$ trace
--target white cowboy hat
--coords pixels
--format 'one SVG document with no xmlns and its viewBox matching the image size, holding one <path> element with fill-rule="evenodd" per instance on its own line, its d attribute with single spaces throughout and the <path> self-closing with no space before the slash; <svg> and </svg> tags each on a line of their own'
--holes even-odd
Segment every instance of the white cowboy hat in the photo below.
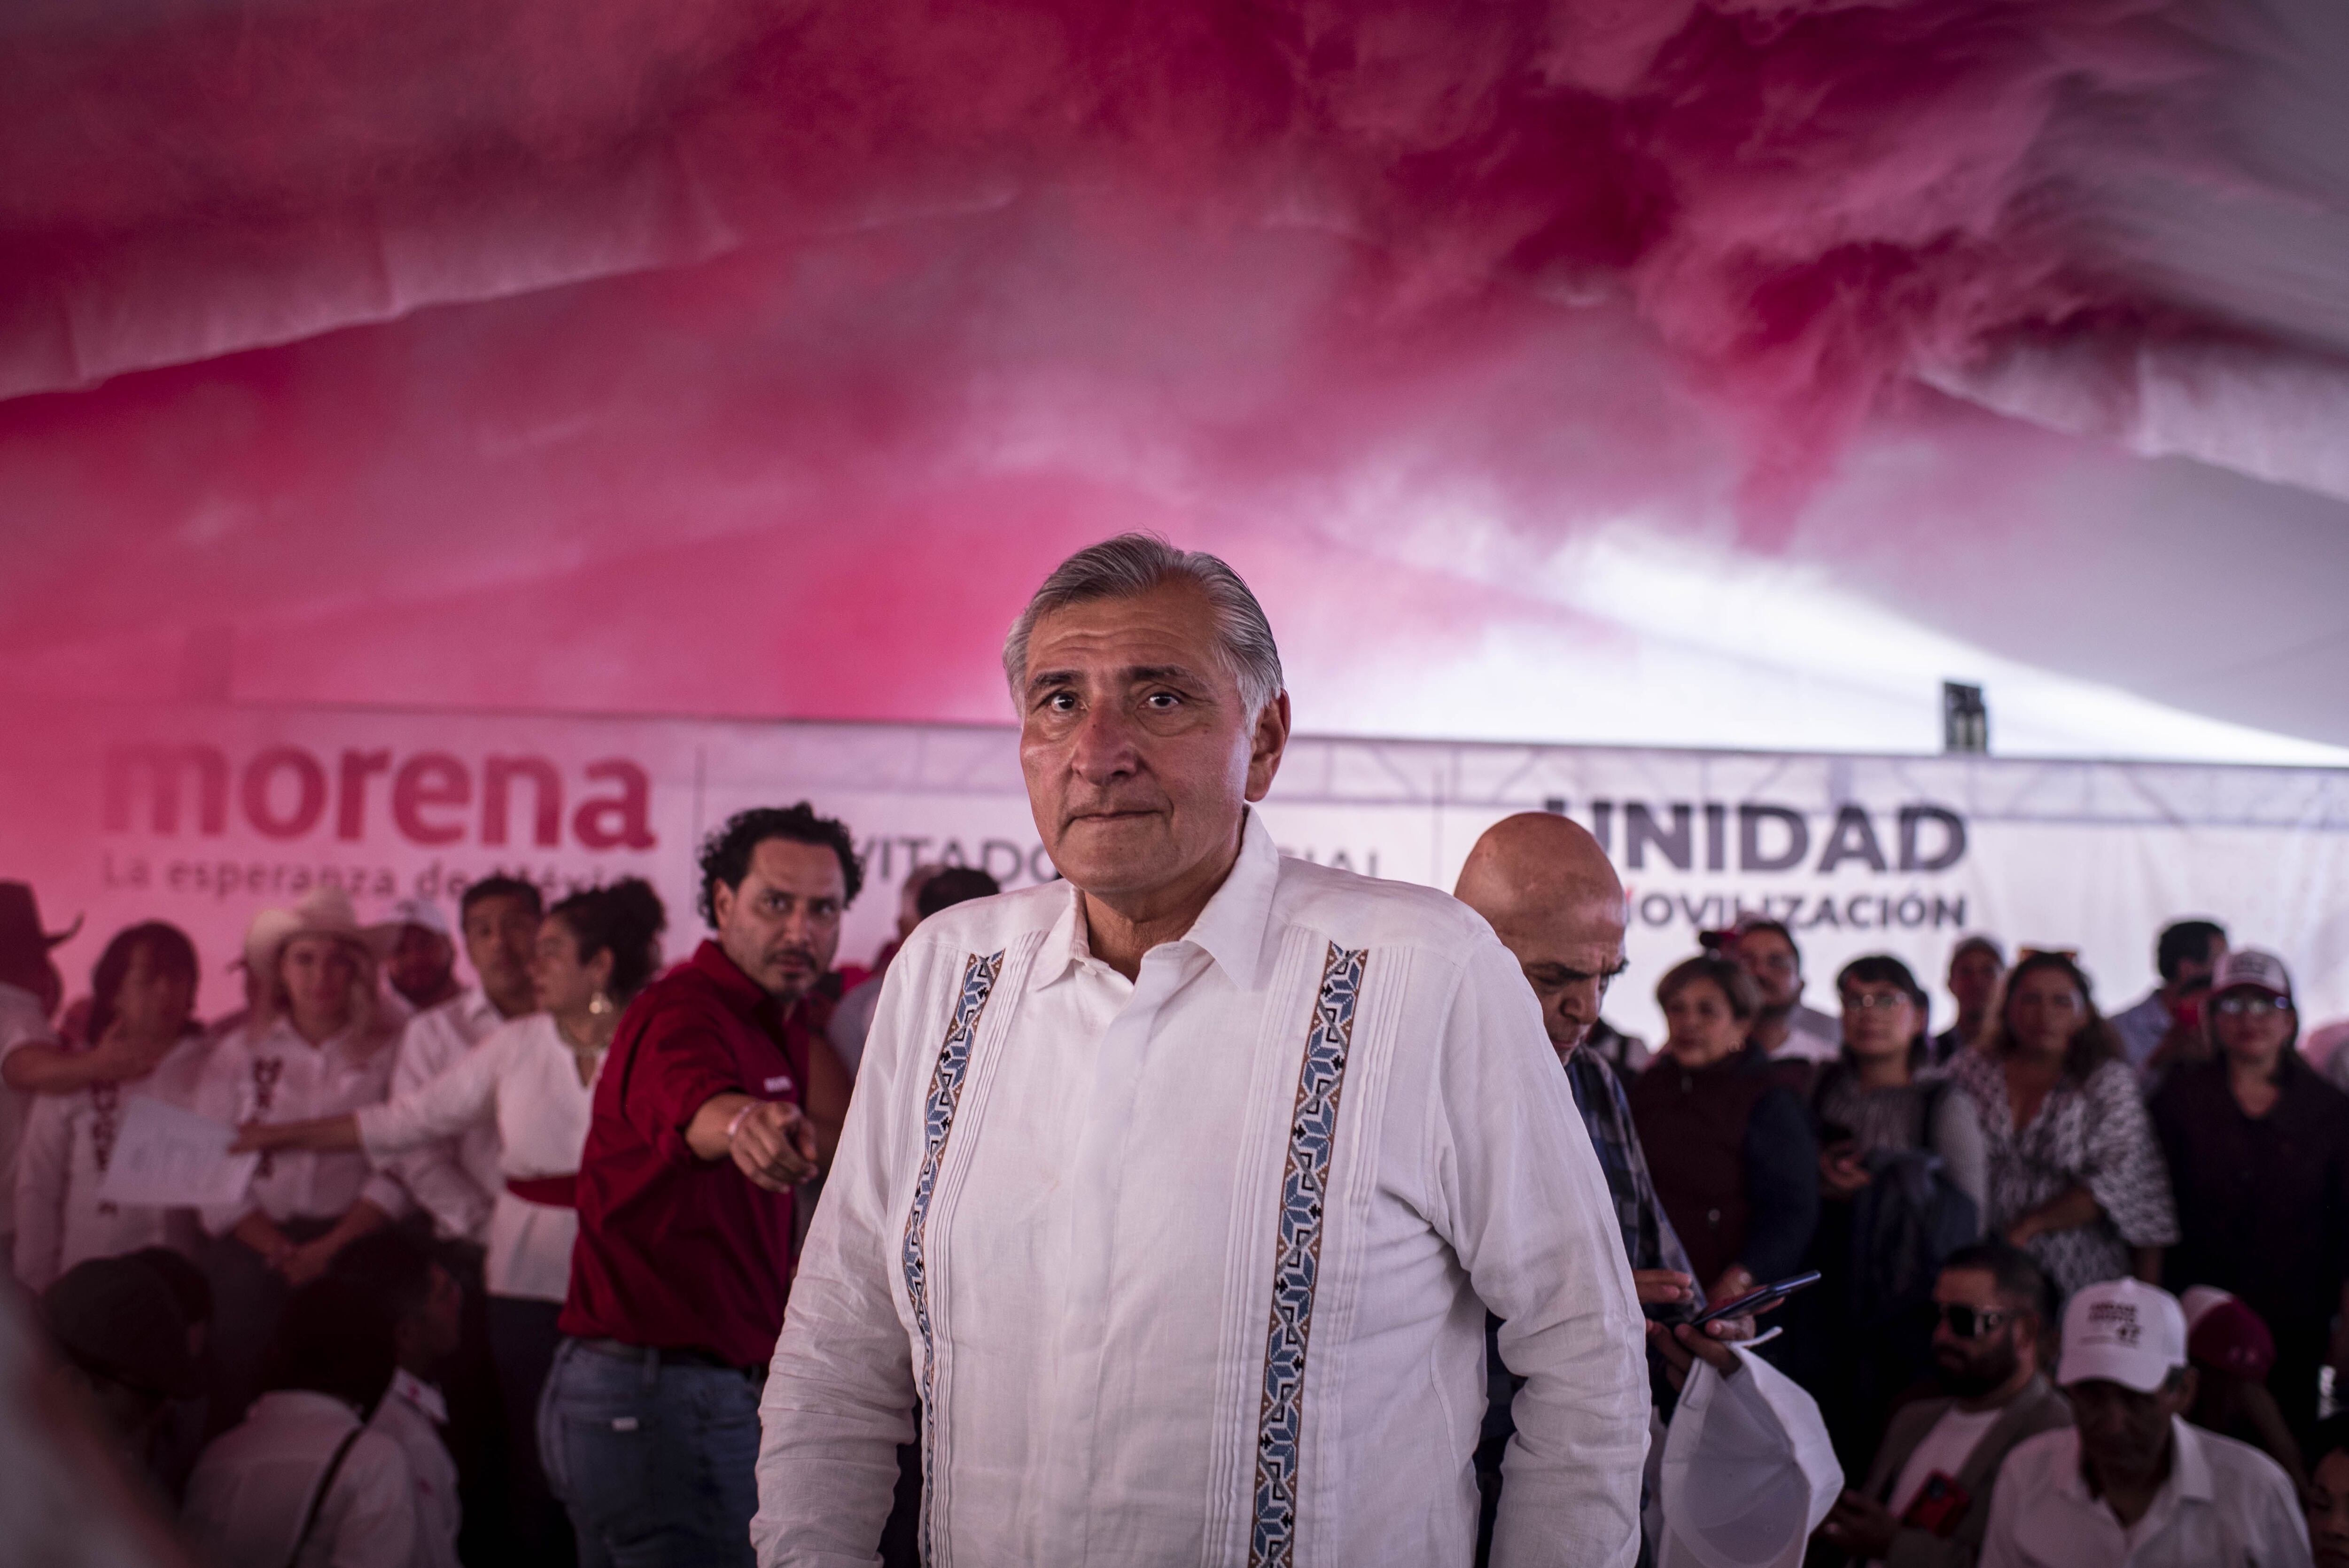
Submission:
<svg viewBox="0 0 2349 1568">
<path fill-rule="evenodd" d="M 249 927 L 243 943 L 243 964 L 256 974 L 270 971 L 285 944 L 298 935 L 325 934 L 342 938 L 365 949 L 367 934 L 359 924 L 348 895 L 337 885 L 321 882 L 290 908 L 266 908 L 257 913 Z"/>
</svg>

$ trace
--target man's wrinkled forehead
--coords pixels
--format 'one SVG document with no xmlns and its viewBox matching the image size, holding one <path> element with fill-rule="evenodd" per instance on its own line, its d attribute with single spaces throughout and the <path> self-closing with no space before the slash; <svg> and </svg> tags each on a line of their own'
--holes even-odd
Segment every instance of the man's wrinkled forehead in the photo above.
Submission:
<svg viewBox="0 0 2349 1568">
<path fill-rule="evenodd" d="M 1237 676 L 1217 639 L 1214 611 L 1203 592 L 1186 583 L 1167 583 L 1136 595 L 1090 600 L 1061 607 L 1039 618 L 1030 634 L 1024 690 L 1031 694 L 1051 686 L 1104 680 L 1123 685 L 1154 678 L 1171 679 L 1211 688 L 1236 685 Z"/>
</svg>

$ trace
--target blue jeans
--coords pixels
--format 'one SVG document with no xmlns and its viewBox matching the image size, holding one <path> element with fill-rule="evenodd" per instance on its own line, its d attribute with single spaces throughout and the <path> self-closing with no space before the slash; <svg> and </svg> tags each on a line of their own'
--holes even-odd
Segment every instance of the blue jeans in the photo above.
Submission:
<svg viewBox="0 0 2349 1568">
<path fill-rule="evenodd" d="M 757 1505 L 755 1466 L 760 1444 L 759 1388 L 752 1377 L 726 1367 L 662 1360 L 655 1353 L 565 1338 L 557 1349 L 538 1410 L 540 1454 L 550 1485 L 564 1504 L 575 1529 L 581 1568 L 700 1568 L 704 1565 L 753 1563 L 748 1531 Z"/>
</svg>

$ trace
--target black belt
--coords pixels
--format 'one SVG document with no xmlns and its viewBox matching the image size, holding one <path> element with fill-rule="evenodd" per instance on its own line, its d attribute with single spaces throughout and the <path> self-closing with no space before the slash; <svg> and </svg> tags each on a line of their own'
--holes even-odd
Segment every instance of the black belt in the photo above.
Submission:
<svg viewBox="0 0 2349 1568">
<path fill-rule="evenodd" d="M 591 1353 L 639 1365 L 649 1359 L 660 1367 L 687 1367 L 722 1370 L 762 1381 L 768 1369 L 763 1366 L 746 1367 L 738 1366 L 715 1353 L 698 1348 L 636 1346 L 611 1338 L 579 1338 L 573 1342 Z"/>
</svg>

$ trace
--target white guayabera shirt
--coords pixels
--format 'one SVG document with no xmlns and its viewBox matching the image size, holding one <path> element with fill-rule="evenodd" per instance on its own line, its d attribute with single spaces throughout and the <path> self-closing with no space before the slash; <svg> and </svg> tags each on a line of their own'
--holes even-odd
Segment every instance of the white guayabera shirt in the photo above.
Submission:
<svg viewBox="0 0 2349 1568">
<path fill-rule="evenodd" d="M 1484 1409 L 1485 1304 L 1504 1317 L 1503 1357 L 1523 1376 L 1495 1545 L 1496 1564 L 1632 1563 L 1648 1405 L 1641 1322 L 1602 1176 L 1520 970 L 1478 916 L 1443 894 L 1283 859 L 1251 813 L 1237 867 L 1184 939 L 1151 950 L 1132 984 L 1090 954 L 1074 891 L 1060 883 L 957 906 L 924 922 L 890 969 L 841 1149 L 811 1233 L 765 1391 L 754 1543 L 762 1564 L 869 1564 L 918 1398 L 925 1480 L 923 1542 L 933 1565 L 1309 1563 L 1322 1568 L 1466 1564 L 1476 1531 L 1472 1455 Z"/>
</svg>

